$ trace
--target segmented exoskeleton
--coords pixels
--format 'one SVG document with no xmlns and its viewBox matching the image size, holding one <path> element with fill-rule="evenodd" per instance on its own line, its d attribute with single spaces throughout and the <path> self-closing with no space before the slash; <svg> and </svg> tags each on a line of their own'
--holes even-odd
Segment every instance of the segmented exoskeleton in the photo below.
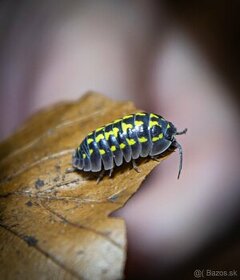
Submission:
<svg viewBox="0 0 240 280">
<path fill-rule="evenodd" d="M 135 159 L 148 156 L 153 157 L 160 155 L 170 147 L 178 148 L 180 157 L 178 177 L 179 178 L 182 168 L 182 162 L 183 154 L 181 145 L 176 141 L 175 136 L 186 133 L 187 129 L 177 133 L 177 130 L 172 123 L 160 116 L 152 113 L 138 112 L 138 113 L 125 116 L 97 129 L 86 136 L 86 137 L 75 151 L 73 155 L 73 166 L 79 170 L 97 172 L 106 170 L 110 170 L 110 176 L 115 166 L 121 166 L 124 161 L 127 162 L 133 161 L 133 165 L 136 169 Z"/>
</svg>

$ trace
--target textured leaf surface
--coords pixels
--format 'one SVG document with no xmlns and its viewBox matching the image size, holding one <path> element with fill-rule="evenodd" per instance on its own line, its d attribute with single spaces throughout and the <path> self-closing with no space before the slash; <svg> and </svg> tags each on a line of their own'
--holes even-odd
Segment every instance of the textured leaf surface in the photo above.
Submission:
<svg viewBox="0 0 240 280">
<path fill-rule="evenodd" d="M 156 161 L 148 160 L 142 161 L 140 165 L 141 173 L 137 173 L 128 163 L 114 171 L 113 179 L 106 176 L 100 183 L 96 184 L 97 175 L 71 171 L 71 157 L 73 150 L 89 132 L 126 114 L 136 112 L 136 108 L 129 102 L 116 102 L 95 93 L 88 93 L 77 102 L 58 104 L 33 116 L 16 134 L 0 144 L 0 272 L 3 279 L 122 279 L 126 257 L 126 228 L 123 220 L 118 218 L 108 218 L 109 214 L 122 207 L 125 203 L 136 191 L 147 174 L 157 165 Z"/>
</svg>

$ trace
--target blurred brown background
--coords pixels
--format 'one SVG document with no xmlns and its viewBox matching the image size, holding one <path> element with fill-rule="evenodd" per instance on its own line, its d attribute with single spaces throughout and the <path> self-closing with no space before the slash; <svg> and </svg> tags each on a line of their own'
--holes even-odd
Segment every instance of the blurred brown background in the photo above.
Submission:
<svg viewBox="0 0 240 280">
<path fill-rule="evenodd" d="M 4 139 L 9 135 L 29 116 L 36 111 L 54 102 L 79 98 L 86 90 L 95 90 L 116 99 L 128 99 L 134 101 L 139 108 L 161 114 L 176 125 L 178 129 L 189 128 L 188 135 L 177 138 L 184 148 L 184 167 L 181 179 L 176 181 L 178 162 L 177 154 L 173 155 L 159 166 L 147 180 L 141 190 L 118 214 L 127 220 L 129 244 L 128 260 L 126 273 L 128 279 L 143 277 L 151 279 L 194 279 L 194 270 L 199 269 L 227 270 L 236 269 L 240 278 L 239 205 L 240 184 L 239 171 L 240 162 L 239 141 L 239 98 L 240 6 L 239 1 L 67 1 L 8 1 L 0 2 L 0 138 Z"/>
</svg>

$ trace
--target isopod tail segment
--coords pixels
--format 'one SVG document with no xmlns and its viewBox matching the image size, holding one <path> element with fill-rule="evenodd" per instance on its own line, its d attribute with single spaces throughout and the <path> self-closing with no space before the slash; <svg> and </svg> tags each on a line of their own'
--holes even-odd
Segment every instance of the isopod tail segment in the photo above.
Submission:
<svg viewBox="0 0 240 280">
<path fill-rule="evenodd" d="M 181 178 L 180 177 L 180 175 L 182 170 L 183 162 L 183 150 L 181 145 L 175 140 L 172 144 L 172 147 L 176 147 L 174 148 L 178 149 L 179 153 L 179 169 L 177 179 Z M 187 129 L 186 127 L 183 131 L 177 132 L 176 131 L 176 135 L 179 135 L 186 134 L 187 130 Z"/>
</svg>

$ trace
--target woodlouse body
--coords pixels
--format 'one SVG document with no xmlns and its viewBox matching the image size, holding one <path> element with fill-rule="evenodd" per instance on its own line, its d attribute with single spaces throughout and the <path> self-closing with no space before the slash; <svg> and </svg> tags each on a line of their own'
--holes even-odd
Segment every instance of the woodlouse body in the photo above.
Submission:
<svg viewBox="0 0 240 280">
<path fill-rule="evenodd" d="M 181 145 L 175 140 L 175 135 L 184 134 L 187 130 L 178 133 L 177 130 L 171 122 L 169 122 L 160 116 L 152 113 L 139 112 L 139 113 L 128 115 L 102 127 L 88 134 L 73 154 L 73 166 L 79 170 L 97 172 L 105 170 L 110 170 L 110 174 L 115 166 L 121 166 L 124 161 L 127 162 L 133 161 L 140 157 L 154 157 L 161 154 L 171 146 L 179 149 L 180 157 L 179 173 L 178 178 L 182 168 L 182 150 Z"/>
</svg>

